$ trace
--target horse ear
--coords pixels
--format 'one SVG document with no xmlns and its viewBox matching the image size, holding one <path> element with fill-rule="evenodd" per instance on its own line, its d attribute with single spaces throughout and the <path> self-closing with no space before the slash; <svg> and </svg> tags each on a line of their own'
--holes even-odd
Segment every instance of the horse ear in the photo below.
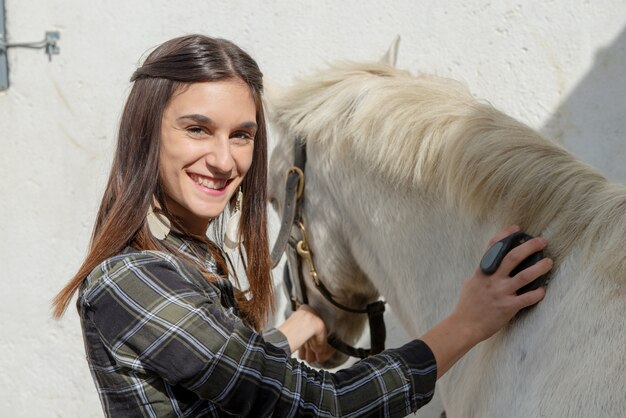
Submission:
<svg viewBox="0 0 626 418">
<path fill-rule="evenodd" d="M 400 35 L 397 35 L 393 41 L 385 54 L 380 60 L 381 63 L 385 63 L 391 66 L 395 67 L 397 62 L 397 57 L 400 40 Z"/>
</svg>

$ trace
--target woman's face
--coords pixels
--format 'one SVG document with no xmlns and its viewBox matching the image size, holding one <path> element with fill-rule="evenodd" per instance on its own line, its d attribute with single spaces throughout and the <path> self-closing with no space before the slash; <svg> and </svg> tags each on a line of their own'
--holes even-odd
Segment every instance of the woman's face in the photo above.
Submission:
<svg viewBox="0 0 626 418">
<path fill-rule="evenodd" d="M 162 120 L 159 168 L 161 181 L 165 191 L 168 207 L 173 214 L 180 218 L 189 232 L 203 236 L 210 220 L 221 213 L 241 183 L 252 162 L 254 139 L 257 129 L 255 104 L 249 88 L 239 79 L 194 83 L 176 92 L 165 109 Z"/>
</svg>

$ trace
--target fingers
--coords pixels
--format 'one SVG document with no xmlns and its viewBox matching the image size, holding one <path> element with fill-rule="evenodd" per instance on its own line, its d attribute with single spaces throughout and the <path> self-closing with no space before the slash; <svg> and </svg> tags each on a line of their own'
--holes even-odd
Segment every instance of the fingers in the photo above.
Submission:
<svg viewBox="0 0 626 418">
<path fill-rule="evenodd" d="M 306 346 L 305 348 L 306 343 L 305 342 L 298 350 L 298 358 L 301 360 L 305 360 L 306 362 Z"/>
<path fill-rule="evenodd" d="M 553 265 L 553 261 L 548 258 L 544 258 L 535 264 L 521 271 L 517 274 L 511 279 L 512 284 L 515 290 L 517 290 L 526 285 L 532 282 L 541 276 L 549 272 Z"/>
<path fill-rule="evenodd" d="M 544 249 L 548 243 L 543 237 L 536 237 L 516 247 L 507 254 L 503 260 L 499 270 L 507 276 L 523 261 L 531 255 Z M 529 284 L 552 269 L 554 263 L 552 259 L 548 258 L 543 259 L 519 272 L 513 277 L 505 280 L 510 286 L 509 291 L 514 292 Z M 545 288 L 542 287 L 525 293 L 516 297 L 517 308 L 520 309 L 538 303 L 545 295 Z"/>
<path fill-rule="evenodd" d="M 324 345 L 320 350 L 315 352 L 317 362 L 322 363 L 329 359 L 332 355 L 334 352 L 334 348 L 327 344 L 324 344 Z"/>
<path fill-rule="evenodd" d="M 307 343 L 303 344 L 300 348 L 298 352 L 298 357 L 303 360 L 309 363 L 317 362 L 322 363 L 330 358 L 334 352 L 334 348 L 327 344 L 319 345 L 308 341 Z"/>
<path fill-rule="evenodd" d="M 312 363 L 316 361 L 316 357 L 315 352 L 309 349 L 308 344 L 307 342 L 300 347 L 299 351 L 299 355 L 300 359 L 305 361 L 309 363 Z"/>
<path fill-rule="evenodd" d="M 334 350 L 327 342 L 327 330 L 323 321 L 312 307 L 305 305 L 301 305 L 298 310 L 307 316 L 306 328 L 312 331 L 312 335 L 300 346 L 298 354 L 299 358 L 310 363 L 315 362 L 321 363 L 329 359 Z"/>
<path fill-rule="evenodd" d="M 516 300 L 518 304 L 518 310 L 535 304 L 542 300 L 545 296 L 546 292 L 545 287 L 542 286 L 534 290 L 525 293 L 521 295 L 517 296 Z"/>
<path fill-rule="evenodd" d="M 543 237 L 536 237 L 512 249 L 504 258 L 498 270 L 504 273 L 508 276 L 521 262 L 533 254 L 544 249 L 548 243 Z"/>
<path fill-rule="evenodd" d="M 316 334 L 313 338 L 306 342 L 307 352 L 310 352 L 316 361 L 321 363 L 327 360 L 332 354 L 335 350 L 328 343 L 327 335 L 325 331 L 324 333 L 320 334 Z"/>
<path fill-rule="evenodd" d="M 490 240 L 488 244 L 487 249 L 491 248 L 495 243 L 512 234 L 520 230 L 520 227 L 516 225 L 511 225 L 506 227 L 501 230 Z"/>
</svg>

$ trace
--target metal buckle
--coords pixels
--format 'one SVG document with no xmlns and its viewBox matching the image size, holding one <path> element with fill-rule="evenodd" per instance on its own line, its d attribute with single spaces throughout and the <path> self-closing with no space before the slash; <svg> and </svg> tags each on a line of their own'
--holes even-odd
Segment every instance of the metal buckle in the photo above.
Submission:
<svg viewBox="0 0 626 418">
<path fill-rule="evenodd" d="M 299 175 L 299 181 L 297 190 L 296 195 L 296 199 L 299 200 L 303 194 L 304 188 L 304 175 L 303 171 L 299 167 L 293 166 L 288 169 L 287 176 L 289 176 L 289 174 L 293 172 Z"/>
<path fill-rule="evenodd" d="M 308 246 L 308 238 L 304 224 L 301 220 L 298 224 L 302 234 L 302 239 L 297 243 L 296 248 L 299 255 L 306 261 L 309 268 L 309 272 L 313 279 L 316 285 L 319 286 L 320 282 L 313 261 L 311 252 Z"/>
</svg>

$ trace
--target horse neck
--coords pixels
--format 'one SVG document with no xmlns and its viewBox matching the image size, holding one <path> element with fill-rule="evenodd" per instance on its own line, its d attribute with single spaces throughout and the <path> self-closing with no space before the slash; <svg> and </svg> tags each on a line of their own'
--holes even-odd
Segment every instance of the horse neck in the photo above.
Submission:
<svg viewBox="0 0 626 418">
<path fill-rule="evenodd" d="M 316 144 L 311 144 L 307 172 L 307 216 L 310 220 L 312 234 L 323 234 L 327 242 L 318 244 L 315 249 L 318 260 L 323 260 L 322 271 L 327 280 L 335 280 L 335 286 L 348 286 L 354 278 L 342 276 L 342 265 L 356 265 L 386 299 L 405 329 L 413 336 L 419 336 L 454 308 L 463 278 L 473 272 L 489 236 L 494 232 L 495 227 L 470 220 L 438 201 L 426 199 L 415 190 L 399 190 L 375 176 L 371 176 L 361 167 L 353 167 L 348 164 L 342 167 L 331 166 L 326 158 L 317 158 Z"/>
</svg>

